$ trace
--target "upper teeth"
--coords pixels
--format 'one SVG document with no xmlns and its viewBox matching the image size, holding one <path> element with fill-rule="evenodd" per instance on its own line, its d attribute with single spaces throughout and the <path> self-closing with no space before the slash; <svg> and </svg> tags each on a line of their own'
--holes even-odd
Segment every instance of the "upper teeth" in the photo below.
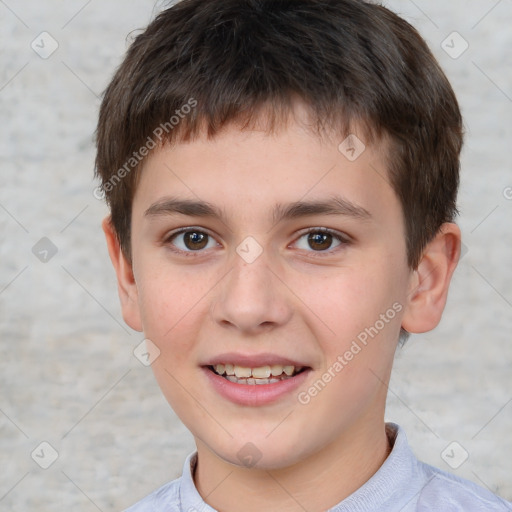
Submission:
<svg viewBox="0 0 512 512">
<path fill-rule="evenodd" d="M 296 370 L 295 366 L 288 365 L 284 366 L 280 365 L 265 366 L 252 368 L 229 364 L 218 364 L 214 366 L 215 372 L 220 375 L 226 374 L 228 376 L 235 376 L 238 378 L 250 378 L 250 377 L 262 379 L 268 379 L 271 375 L 276 377 L 282 375 L 284 372 L 288 377 L 294 374 Z"/>
</svg>

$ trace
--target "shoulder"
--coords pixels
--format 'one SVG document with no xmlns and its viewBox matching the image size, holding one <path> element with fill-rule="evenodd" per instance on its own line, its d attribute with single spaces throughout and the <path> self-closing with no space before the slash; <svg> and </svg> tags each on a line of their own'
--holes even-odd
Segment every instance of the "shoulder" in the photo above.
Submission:
<svg viewBox="0 0 512 512">
<path fill-rule="evenodd" d="M 170 512 L 179 511 L 179 479 L 167 483 L 124 511 L 125 512 Z"/>
<path fill-rule="evenodd" d="M 512 504 L 505 501 L 477 484 L 421 462 L 419 464 L 427 479 L 418 497 L 417 512 L 429 512 L 433 510 L 445 512 L 512 512 Z"/>
</svg>

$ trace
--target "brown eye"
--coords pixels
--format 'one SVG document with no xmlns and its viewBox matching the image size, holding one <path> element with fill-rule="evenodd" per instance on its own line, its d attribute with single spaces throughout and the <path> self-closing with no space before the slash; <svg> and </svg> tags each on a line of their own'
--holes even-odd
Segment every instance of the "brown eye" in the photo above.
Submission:
<svg viewBox="0 0 512 512">
<path fill-rule="evenodd" d="M 204 249 L 208 249 L 216 246 L 217 245 L 214 238 L 207 233 L 199 230 L 189 229 L 184 229 L 171 235 L 167 238 L 166 243 L 175 248 L 179 252 L 189 253 L 192 252 L 200 252 Z"/>
<path fill-rule="evenodd" d="M 299 249 L 309 252 L 328 253 L 334 252 L 337 247 L 349 244 L 350 240 L 346 235 L 331 230 L 327 228 L 316 228 L 305 232 L 298 238 L 294 245 Z"/>
<path fill-rule="evenodd" d="M 308 242 L 309 246 L 313 249 L 322 251 L 330 248 L 332 244 L 333 240 L 333 236 L 328 233 L 317 232 L 308 234 Z"/>
<path fill-rule="evenodd" d="M 207 246 L 208 239 L 208 235 L 204 233 L 193 231 L 184 233 L 184 243 L 187 248 L 191 250 L 197 250 L 202 249 Z"/>
</svg>

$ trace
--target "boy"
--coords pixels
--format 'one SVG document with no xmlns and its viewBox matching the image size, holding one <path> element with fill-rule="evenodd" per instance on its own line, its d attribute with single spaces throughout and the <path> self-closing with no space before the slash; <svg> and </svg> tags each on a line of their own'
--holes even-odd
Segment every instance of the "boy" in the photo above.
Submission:
<svg viewBox="0 0 512 512">
<path fill-rule="evenodd" d="M 171 482 L 132 507 L 129 511 L 326 511 L 510 511 L 509 504 L 480 487 L 416 461 L 399 426 L 383 422 L 387 387 L 398 338 L 432 329 L 439 323 L 460 251 L 460 230 L 454 223 L 463 124 L 454 92 L 422 39 L 409 24 L 382 6 L 355 0 L 183 0 L 158 16 L 133 43 L 104 96 L 97 132 L 97 171 L 112 214 L 102 223 L 117 276 L 124 321 L 145 334 L 155 376 L 167 400 L 196 439 L 197 452 L 187 458 L 181 479 Z"/>
</svg>

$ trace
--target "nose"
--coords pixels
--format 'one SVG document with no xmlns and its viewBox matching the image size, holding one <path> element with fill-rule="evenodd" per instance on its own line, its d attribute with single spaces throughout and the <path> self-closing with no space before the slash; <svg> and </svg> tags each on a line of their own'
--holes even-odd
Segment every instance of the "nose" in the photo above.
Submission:
<svg viewBox="0 0 512 512">
<path fill-rule="evenodd" d="M 220 284 L 219 291 L 211 307 L 211 313 L 214 321 L 221 326 L 239 330 L 247 334 L 255 334 L 284 325 L 290 320 L 293 311 L 288 289 L 282 281 L 270 267 L 263 254 L 255 261 L 249 264 L 237 255 L 232 269 Z"/>
</svg>

